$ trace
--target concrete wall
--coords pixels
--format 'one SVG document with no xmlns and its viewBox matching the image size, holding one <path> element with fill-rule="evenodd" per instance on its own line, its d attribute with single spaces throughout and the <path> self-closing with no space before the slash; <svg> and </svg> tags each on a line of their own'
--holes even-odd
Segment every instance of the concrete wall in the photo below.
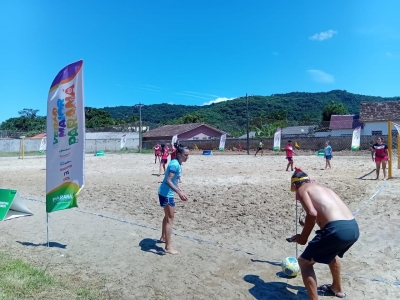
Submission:
<svg viewBox="0 0 400 300">
<path fill-rule="evenodd" d="M 21 143 L 21 139 L 0 139 L 0 152 L 18 152 L 20 151 Z M 39 151 L 39 148 L 41 143 L 41 139 L 25 139 L 24 142 L 24 151 L 26 152 L 35 151 Z"/>
<path fill-rule="evenodd" d="M 120 144 L 121 138 L 123 134 L 119 133 L 88 133 L 86 136 L 86 143 L 85 152 L 94 152 L 98 150 L 109 151 L 118 151 L 120 148 Z M 0 139 L 0 152 L 20 152 L 21 143 L 21 139 Z M 24 152 L 38 152 L 41 143 L 41 139 L 24 139 Z M 139 144 L 139 140 L 138 133 L 127 133 L 126 144 L 127 149 L 138 149 Z"/>
</svg>

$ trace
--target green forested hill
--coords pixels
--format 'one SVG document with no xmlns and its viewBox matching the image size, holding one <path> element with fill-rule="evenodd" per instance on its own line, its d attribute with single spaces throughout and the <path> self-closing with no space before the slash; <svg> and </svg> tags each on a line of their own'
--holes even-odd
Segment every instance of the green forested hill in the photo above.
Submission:
<svg viewBox="0 0 400 300">
<path fill-rule="evenodd" d="M 349 93 L 341 90 L 334 90 L 329 92 L 317 93 L 296 92 L 284 94 L 274 94 L 270 96 L 264 96 L 252 95 L 248 97 L 249 116 L 250 130 L 256 130 L 263 136 L 268 137 L 272 135 L 278 127 L 283 128 L 288 126 L 305 125 L 316 125 L 321 121 L 324 113 L 324 121 L 329 120 L 331 114 L 359 114 L 360 102 L 371 102 L 398 101 L 400 97 L 387 98 L 361 95 Z M 246 132 L 246 97 L 241 97 L 236 99 L 204 106 L 194 106 L 162 104 L 146 105 L 141 108 L 143 125 L 155 128 L 167 124 L 177 124 L 199 122 L 205 122 L 227 132 L 232 136 L 240 136 Z M 120 106 L 116 107 L 106 107 L 101 109 L 85 107 L 86 127 L 96 129 L 119 126 L 119 127 L 130 126 L 139 120 L 139 108 L 131 106 Z M 26 108 L 18 112 L 20 117 L 8 119 L 0 124 L 0 130 L 23 132 L 27 137 L 45 131 L 45 118 L 37 115 L 38 110 Z M 322 127 L 327 126 L 324 124 L 318 124 Z"/>
<path fill-rule="evenodd" d="M 389 98 L 361 95 L 349 93 L 341 90 L 334 90 L 329 92 L 317 93 L 296 92 L 284 94 L 276 94 L 269 96 L 249 96 L 249 117 L 252 126 L 257 126 L 277 120 L 287 120 L 290 125 L 304 124 L 321 121 L 324 107 L 332 103 L 342 103 L 347 110 L 349 114 L 359 114 L 360 102 L 372 102 L 395 101 L 400 99 L 396 97 Z M 182 123 L 182 120 L 177 120 L 185 115 L 196 113 L 197 117 L 201 116 L 201 121 L 204 121 L 225 131 L 243 131 L 246 125 L 246 100 L 244 96 L 233 100 L 218 103 L 204 106 L 193 106 L 162 104 L 155 104 L 142 107 L 142 121 L 153 128 L 167 124 Z M 110 113 L 113 119 L 127 119 L 133 115 L 139 118 L 139 109 L 131 106 L 120 106 L 116 107 L 105 107 L 104 110 Z"/>
</svg>

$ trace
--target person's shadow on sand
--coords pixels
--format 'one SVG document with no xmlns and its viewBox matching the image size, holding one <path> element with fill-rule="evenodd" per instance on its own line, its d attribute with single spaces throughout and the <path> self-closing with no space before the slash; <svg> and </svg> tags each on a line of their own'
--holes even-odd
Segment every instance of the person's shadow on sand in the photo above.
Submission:
<svg viewBox="0 0 400 300">
<path fill-rule="evenodd" d="M 142 251 L 150 252 L 155 254 L 158 255 L 164 255 L 166 254 L 163 248 L 156 245 L 156 244 L 158 241 L 158 240 L 147 238 L 146 238 L 141 241 L 140 240 L 139 246 L 140 246 Z"/>
<path fill-rule="evenodd" d="M 249 289 L 250 294 L 256 299 L 261 300 L 271 300 L 275 299 L 280 300 L 284 299 L 287 300 L 293 299 L 300 300 L 308 300 L 308 294 L 305 287 L 295 286 L 282 282 L 265 282 L 257 275 L 253 275 L 249 274 L 244 276 L 244 280 L 254 285 L 253 287 Z M 297 294 L 287 289 L 297 290 L 298 292 Z"/>
</svg>

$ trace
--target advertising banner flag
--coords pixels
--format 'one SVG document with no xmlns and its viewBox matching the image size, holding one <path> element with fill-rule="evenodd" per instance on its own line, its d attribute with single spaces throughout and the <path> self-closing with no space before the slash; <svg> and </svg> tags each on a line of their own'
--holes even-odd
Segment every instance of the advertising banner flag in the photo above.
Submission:
<svg viewBox="0 0 400 300">
<path fill-rule="evenodd" d="M 360 142 L 361 126 L 357 126 L 353 131 L 352 139 L 351 150 L 354 151 L 359 150 L 360 146 Z"/>
<path fill-rule="evenodd" d="M 39 149 L 39 153 L 44 153 L 46 149 L 46 136 L 42 138 L 41 143 Z"/>
<path fill-rule="evenodd" d="M 84 184 L 85 135 L 85 119 L 83 89 L 83 61 L 80 60 L 65 67 L 58 73 L 51 85 L 48 97 L 47 108 L 47 136 L 48 140 L 46 148 L 46 213 L 77 207 L 77 197 Z"/>
<path fill-rule="evenodd" d="M 176 135 L 175 134 L 172 138 L 172 141 L 171 142 L 173 146 L 177 141 L 178 136 Z"/>
<path fill-rule="evenodd" d="M 224 151 L 226 139 L 226 133 L 224 133 L 221 135 L 219 147 L 219 151 Z"/>
<path fill-rule="evenodd" d="M 121 151 L 125 149 L 126 145 L 126 134 L 124 134 L 121 139 L 120 149 Z"/>
<path fill-rule="evenodd" d="M 281 130 L 282 129 L 278 128 L 274 135 L 274 143 L 273 150 L 276 151 L 280 151 L 281 147 Z"/>
</svg>

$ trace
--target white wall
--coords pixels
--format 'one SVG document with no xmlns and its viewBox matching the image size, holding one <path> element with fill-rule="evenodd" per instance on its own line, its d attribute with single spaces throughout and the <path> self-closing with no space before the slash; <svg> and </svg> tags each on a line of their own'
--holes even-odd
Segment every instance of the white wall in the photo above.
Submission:
<svg viewBox="0 0 400 300">
<path fill-rule="evenodd" d="M 88 132 L 85 134 L 86 140 L 101 139 L 121 139 L 124 134 L 126 134 L 126 138 L 129 139 L 139 139 L 139 132 Z"/>
<path fill-rule="evenodd" d="M 86 152 L 93 152 L 97 150 L 112 151 L 118 151 L 120 148 L 120 141 L 124 133 L 118 132 L 99 132 L 97 133 L 86 133 L 86 139 L 85 143 Z M 21 139 L 0 139 L 0 152 L 19 152 L 21 145 Z M 126 139 L 126 147 L 129 149 L 137 149 L 139 144 L 139 132 L 128 132 Z M 32 139 L 26 138 L 24 142 L 24 152 L 39 151 L 41 139 Z"/>
<path fill-rule="evenodd" d="M 331 136 L 331 132 L 315 132 L 314 135 L 316 137 L 327 137 Z"/>
<path fill-rule="evenodd" d="M 362 135 L 372 135 L 372 131 L 382 131 L 382 135 L 387 135 L 388 133 L 388 122 L 386 121 L 384 122 L 366 122 L 364 123 L 364 127 Z M 400 120 L 396 120 L 398 121 L 392 121 L 398 124 L 400 124 Z M 393 126 L 392 125 L 392 130 L 394 131 L 397 129 Z"/>
<path fill-rule="evenodd" d="M 332 129 L 330 135 L 333 136 L 352 136 L 353 132 L 354 129 Z M 361 129 L 361 135 L 363 134 Z"/>
</svg>

